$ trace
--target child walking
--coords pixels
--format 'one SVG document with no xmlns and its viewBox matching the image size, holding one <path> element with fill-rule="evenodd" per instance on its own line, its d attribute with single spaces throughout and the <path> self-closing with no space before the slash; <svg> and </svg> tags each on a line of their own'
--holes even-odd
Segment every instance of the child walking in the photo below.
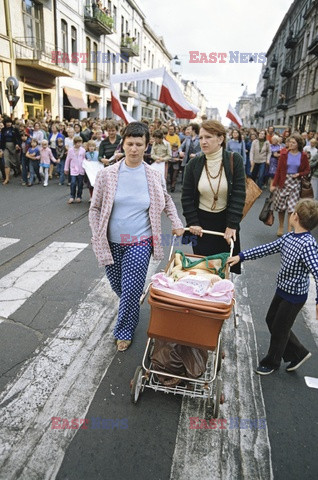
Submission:
<svg viewBox="0 0 318 480">
<path fill-rule="evenodd" d="M 254 259 L 280 252 L 281 256 L 281 266 L 277 279 L 277 289 L 267 314 L 266 321 L 271 335 L 268 353 L 259 363 L 255 373 L 262 375 L 269 375 L 280 367 L 281 359 L 290 364 L 286 367 L 287 372 L 294 371 L 311 357 L 311 353 L 304 347 L 291 330 L 297 315 L 305 303 L 308 295 L 309 287 L 309 272 L 315 277 L 317 293 L 316 304 L 316 316 L 318 320 L 318 246 L 310 231 L 318 225 L 318 202 L 311 199 L 303 199 L 296 204 L 295 209 L 290 218 L 290 223 L 294 231 L 286 234 L 273 242 L 246 250 L 227 260 L 231 267 L 241 261 Z"/>
<path fill-rule="evenodd" d="M 55 159 L 51 150 L 48 146 L 48 142 L 47 140 L 43 140 L 41 144 L 42 146 L 40 150 L 40 175 L 44 177 L 43 187 L 47 187 L 48 185 L 49 173 L 50 165 L 50 161 L 55 164 L 60 162 L 59 161 Z"/>
<path fill-rule="evenodd" d="M 87 151 L 85 156 L 86 160 L 91 161 L 98 162 L 98 153 L 95 141 L 93 140 L 89 140 L 87 143 Z M 88 190 L 89 188 L 90 198 L 92 197 L 94 186 L 93 188 L 87 176 Z"/>
<path fill-rule="evenodd" d="M 179 149 L 178 144 L 174 142 L 171 146 L 172 150 L 172 155 L 170 160 L 169 161 L 169 168 L 170 178 L 171 188 L 171 192 L 174 192 L 179 171 L 180 166 Z"/>
<path fill-rule="evenodd" d="M 36 139 L 32 139 L 31 142 L 31 146 L 28 150 L 25 155 L 30 161 L 29 166 L 30 175 L 29 180 L 27 186 L 30 187 L 32 186 L 37 176 L 39 183 L 41 183 L 41 178 L 39 170 L 40 158 L 40 150 L 38 147 L 38 143 Z"/>
<path fill-rule="evenodd" d="M 74 203 L 76 195 L 76 188 L 77 190 L 77 195 L 76 202 L 81 204 L 84 176 L 85 172 L 83 166 L 83 162 L 86 154 L 85 150 L 82 146 L 82 138 L 77 135 L 74 139 L 74 146 L 69 149 L 66 160 L 64 172 L 67 176 L 70 169 L 71 176 L 70 197 L 68 201 L 69 205 L 70 204 Z"/>
</svg>

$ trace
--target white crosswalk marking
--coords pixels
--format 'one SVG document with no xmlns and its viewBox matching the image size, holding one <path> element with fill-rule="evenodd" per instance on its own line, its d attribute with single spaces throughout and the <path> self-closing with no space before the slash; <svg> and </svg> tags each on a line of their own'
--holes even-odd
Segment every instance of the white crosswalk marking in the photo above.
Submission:
<svg viewBox="0 0 318 480">
<path fill-rule="evenodd" d="M 226 401 L 220 408 L 220 417 L 227 420 L 227 429 L 195 430 L 189 428 L 190 422 L 188 417 L 208 418 L 203 402 L 193 399 L 184 399 L 180 417 L 177 438 L 171 473 L 171 480 L 182 480 L 186 478 L 195 478 L 199 475 L 201 480 L 215 480 L 252 479 L 269 480 L 273 478 L 270 446 L 267 428 L 235 428 L 235 418 L 241 419 L 256 420 L 259 426 L 261 419 L 265 419 L 265 409 L 261 387 L 260 378 L 253 371 L 258 362 L 256 338 L 251 313 L 244 294 L 246 290 L 242 277 L 236 279 L 236 298 L 240 316 L 240 322 L 238 328 L 234 328 L 232 318 L 226 321 L 222 330 L 223 348 L 226 353 L 226 357 L 222 367 L 223 389 Z"/>
<path fill-rule="evenodd" d="M 85 418 L 94 396 L 116 353 L 114 342 L 113 331 L 118 309 L 118 299 L 110 287 L 108 281 L 104 278 L 95 287 L 73 313 L 69 312 L 62 323 L 55 337 L 47 341 L 45 346 L 32 361 L 26 364 L 20 375 L 9 385 L 0 397 L 0 480 L 29 480 L 35 478 L 52 480 L 56 477 L 66 450 L 77 432 L 77 429 L 60 431 L 51 429 L 51 417 L 58 416 L 65 418 Z M 157 270 L 159 262 L 151 261 L 148 272 L 148 278 Z"/>
<path fill-rule="evenodd" d="M 12 272 L 0 279 L 0 317 L 7 318 L 23 305 L 23 303 L 45 283 L 53 277 L 64 267 L 88 246 L 88 244 L 80 243 L 54 242 Z"/>
<path fill-rule="evenodd" d="M 19 239 L 12 238 L 0 237 L 0 251 L 20 241 Z"/>
</svg>

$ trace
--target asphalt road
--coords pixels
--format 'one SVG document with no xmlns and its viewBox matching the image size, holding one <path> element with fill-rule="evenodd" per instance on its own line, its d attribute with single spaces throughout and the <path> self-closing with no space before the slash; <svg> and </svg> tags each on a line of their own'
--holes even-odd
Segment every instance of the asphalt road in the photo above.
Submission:
<svg viewBox="0 0 318 480">
<path fill-rule="evenodd" d="M 19 240 L 0 251 L 1 279 L 0 294 L 4 295 L 11 278 L 23 264 L 27 270 L 38 254 L 44 256 L 37 271 L 51 272 L 50 278 L 32 291 L 30 275 L 20 273 L 20 288 L 31 292 L 20 306 L 7 315 L 8 304 L 4 305 L 0 319 L 0 479 L 22 478 L 92 479 L 150 478 L 157 480 L 192 478 L 229 479 L 316 479 L 318 470 L 316 450 L 318 430 L 317 390 L 306 387 L 304 376 L 318 377 L 317 328 L 312 320 L 312 305 L 298 317 L 294 330 L 312 353 L 312 358 L 296 372 L 287 374 L 282 367 L 277 373 L 261 379 L 252 372 L 258 358 L 266 353 L 269 337 L 264 319 L 275 288 L 275 279 L 280 260 L 277 255 L 244 264 L 244 272 L 237 281 L 239 325 L 236 331 L 229 322 L 225 330 L 225 357 L 223 377 L 226 402 L 221 408 L 221 418 L 226 418 L 229 426 L 232 418 L 265 418 L 267 428 L 254 431 L 242 428 L 194 431 L 189 429 L 189 415 L 204 418 L 205 411 L 198 400 L 185 401 L 178 397 L 148 390 L 143 393 L 135 406 L 130 401 L 129 384 L 136 368 L 141 362 L 147 336 L 146 331 L 149 318 L 149 305 L 145 301 L 132 347 L 125 353 L 116 353 L 111 333 L 116 314 L 117 300 L 105 282 L 90 247 L 90 232 L 87 219 L 88 205 L 88 189 L 84 190 L 84 202 L 78 205 L 67 205 L 68 187 L 59 187 L 54 179 L 46 189 L 39 185 L 29 189 L 21 186 L 16 178 L 5 187 L 1 186 L 0 238 Z M 265 192 L 240 226 L 242 249 L 276 239 L 277 217 L 273 227 L 264 226 L 257 218 L 265 197 Z M 53 244 L 62 266 L 55 273 L 45 259 L 46 249 Z M 53 428 L 53 424 L 62 426 L 62 421 L 51 419 L 82 419 L 84 428 Z M 180 210 L 180 184 L 172 196 Z M 153 264 L 153 271 L 163 268 L 167 259 L 159 265 Z M 168 220 L 163 219 L 166 231 L 170 229 Z M 9 297 L 2 296 L 0 304 Z"/>
</svg>

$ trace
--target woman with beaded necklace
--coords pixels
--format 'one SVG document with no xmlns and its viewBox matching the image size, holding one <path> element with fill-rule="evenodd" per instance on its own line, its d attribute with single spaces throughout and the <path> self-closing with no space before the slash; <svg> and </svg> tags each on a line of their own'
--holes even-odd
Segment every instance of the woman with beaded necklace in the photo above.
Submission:
<svg viewBox="0 0 318 480">
<path fill-rule="evenodd" d="M 220 122 L 213 120 L 209 120 L 202 123 L 199 136 L 202 153 L 190 160 L 186 167 L 183 184 L 182 199 L 183 214 L 191 233 L 196 236 L 192 239 L 193 250 L 195 254 L 207 256 L 223 252 L 229 250 L 224 240 L 229 243 L 232 238 L 234 242 L 234 252 L 240 252 L 239 227 L 242 216 L 245 200 L 245 176 L 243 158 L 237 153 L 231 153 L 225 150 L 226 130 Z M 215 231 L 224 232 L 224 239 L 221 237 L 202 234 L 202 229 Z M 236 273 L 240 273 L 239 263 L 231 270 Z"/>
</svg>

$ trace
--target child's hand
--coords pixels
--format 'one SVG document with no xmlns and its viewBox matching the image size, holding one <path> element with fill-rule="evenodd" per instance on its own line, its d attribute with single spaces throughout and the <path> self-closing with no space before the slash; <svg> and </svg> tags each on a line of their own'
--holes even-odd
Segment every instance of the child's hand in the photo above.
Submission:
<svg viewBox="0 0 318 480">
<path fill-rule="evenodd" d="M 235 265 L 240 262 L 240 258 L 239 255 L 235 255 L 237 256 L 229 257 L 227 261 L 227 264 L 231 265 L 229 266 L 231 267 Z"/>
<path fill-rule="evenodd" d="M 58 165 L 60 163 L 60 159 L 57 159 L 56 162 Z"/>
<path fill-rule="evenodd" d="M 69 173 L 69 171 L 65 170 L 64 171 L 65 175 L 68 175 Z"/>
</svg>

